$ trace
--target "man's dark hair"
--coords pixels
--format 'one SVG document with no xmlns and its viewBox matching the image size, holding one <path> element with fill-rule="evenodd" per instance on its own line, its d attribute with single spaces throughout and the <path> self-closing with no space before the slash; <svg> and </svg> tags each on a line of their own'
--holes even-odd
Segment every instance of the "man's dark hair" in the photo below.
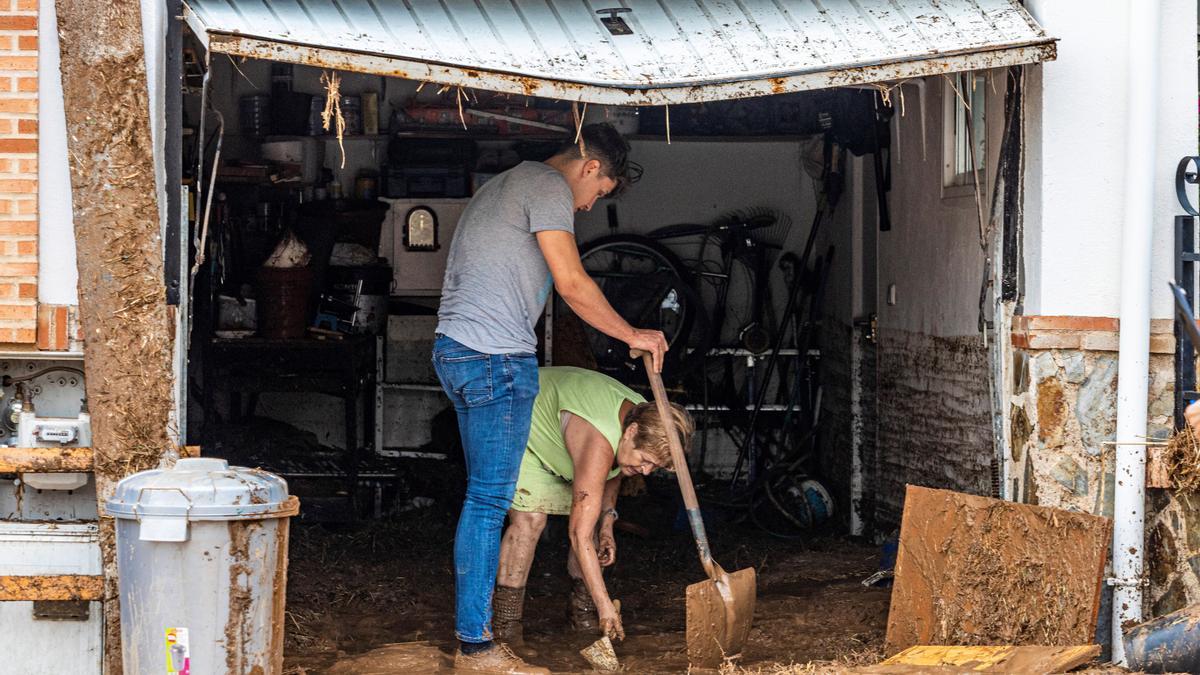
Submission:
<svg viewBox="0 0 1200 675">
<path fill-rule="evenodd" d="M 629 155 L 630 145 L 610 123 L 595 123 L 582 126 L 579 143 L 570 138 L 555 154 L 572 158 L 596 159 L 600 162 L 602 175 L 614 179 L 617 184 L 610 196 L 618 195 L 631 183 Z"/>
</svg>

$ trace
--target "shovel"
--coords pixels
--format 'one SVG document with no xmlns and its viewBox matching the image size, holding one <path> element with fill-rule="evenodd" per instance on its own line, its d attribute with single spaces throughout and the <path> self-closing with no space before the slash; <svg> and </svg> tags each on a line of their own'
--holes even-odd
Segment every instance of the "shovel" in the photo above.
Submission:
<svg viewBox="0 0 1200 675">
<path fill-rule="evenodd" d="M 671 414 L 660 374 L 654 372 L 650 353 L 633 349 L 631 357 L 642 357 L 660 418 L 668 430 L 667 436 L 675 470 L 700 559 L 709 579 L 689 585 L 686 590 L 686 632 L 689 662 L 696 667 L 716 669 L 726 657 L 740 653 L 745 645 L 753 617 L 756 600 L 756 571 L 751 567 L 730 574 L 722 569 L 712 557 L 698 503 L 681 442 L 671 423 Z"/>
</svg>

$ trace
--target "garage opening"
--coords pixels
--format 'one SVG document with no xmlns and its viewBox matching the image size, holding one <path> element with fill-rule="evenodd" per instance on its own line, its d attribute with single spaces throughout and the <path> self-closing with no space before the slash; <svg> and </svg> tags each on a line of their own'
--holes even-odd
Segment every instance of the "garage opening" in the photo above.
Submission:
<svg viewBox="0 0 1200 675">
<path fill-rule="evenodd" d="M 896 531 L 906 483 L 1000 495 L 1005 481 L 992 400 L 998 376 L 991 339 L 1008 280 L 1019 285 L 1019 251 L 1001 251 L 1016 222 L 1009 186 L 1019 182 L 1021 64 L 1052 58 L 1053 45 L 1030 21 L 1022 25 L 1040 38 L 906 59 L 823 66 L 810 72 L 717 82 L 710 72 L 690 87 L 621 89 L 445 66 L 446 61 L 375 53 L 353 8 L 330 2 L 361 38 L 335 49 L 336 29 L 306 36 L 299 18 L 273 3 L 189 3 L 191 32 L 184 36 L 183 167 L 190 200 L 191 335 L 186 435 L 203 453 L 284 475 L 303 506 L 290 543 L 287 658 L 291 672 L 358 672 L 434 668 L 454 650 L 452 544 L 466 477 L 455 416 L 430 363 L 446 257 L 459 218 L 477 189 L 523 161 L 541 161 L 575 139 L 580 124 L 609 123 L 627 138 L 637 180 L 624 195 L 577 214 L 574 226 L 582 261 L 613 306 L 633 325 L 663 329 L 672 345 L 664 372 L 669 397 L 689 409 L 698 427 L 689 459 L 715 556 L 728 569 L 757 568 L 759 602 L 751 641 L 734 668 L 817 662 L 872 663 L 882 654 Z M 627 638 L 616 650 L 628 671 L 685 671 L 683 587 L 702 578 L 674 476 L 661 472 L 623 483 L 616 530 L 618 561 L 605 576 L 610 595 L 621 600 Z M 540 541 L 527 588 L 523 657 L 558 672 L 585 668 L 578 651 L 597 636 L 567 630 L 571 594 L 565 517 L 551 517 Z M 645 375 L 623 347 L 587 326 L 558 298 L 551 298 L 537 330 L 540 365 L 597 370 L 649 396 Z M 610 39 L 649 30 L 638 11 L 582 14 Z M 422 35 L 463 36 L 472 30 L 452 11 L 441 28 L 414 9 Z M 982 17 L 1000 26 L 1015 5 L 997 1 Z M 886 19 L 919 35 L 928 19 L 892 16 Z M 959 9 L 950 8 L 961 34 L 972 35 Z M 859 25 L 843 16 L 823 19 L 833 28 Z M 288 28 L 265 38 L 272 20 Z"/>
</svg>

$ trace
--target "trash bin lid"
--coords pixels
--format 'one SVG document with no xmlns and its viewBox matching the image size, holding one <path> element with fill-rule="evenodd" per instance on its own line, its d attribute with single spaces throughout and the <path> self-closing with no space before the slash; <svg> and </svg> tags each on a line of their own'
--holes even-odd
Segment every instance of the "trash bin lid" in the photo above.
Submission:
<svg viewBox="0 0 1200 675">
<path fill-rule="evenodd" d="M 191 521 L 255 519 L 290 516 L 296 513 L 298 502 L 289 497 L 287 483 L 283 478 L 261 470 L 230 466 L 226 460 L 215 458 L 184 458 L 177 461 L 173 468 L 143 471 L 123 479 L 117 484 L 114 495 L 106 502 L 107 512 L 114 517 L 127 519 L 156 518 L 184 518 Z"/>
</svg>

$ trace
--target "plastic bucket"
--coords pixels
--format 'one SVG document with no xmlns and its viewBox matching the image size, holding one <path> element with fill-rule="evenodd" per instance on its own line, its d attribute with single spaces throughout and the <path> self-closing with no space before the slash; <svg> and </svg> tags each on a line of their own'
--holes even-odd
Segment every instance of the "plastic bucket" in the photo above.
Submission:
<svg viewBox="0 0 1200 675">
<path fill-rule="evenodd" d="M 297 339 L 305 335 L 309 320 L 309 307 L 314 273 L 310 267 L 275 268 L 271 267 L 261 267 L 258 272 L 257 287 L 258 333 L 261 337 L 275 339 Z"/>
<path fill-rule="evenodd" d="M 226 673 L 276 675 L 282 672 L 289 519 L 298 512 L 298 501 L 289 495 L 284 479 L 260 470 L 229 466 L 225 460 L 209 458 L 181 458 L 172 469 L 144 471 L 121 480 L 105 508 L 115 518 L 124 670 L 128 673 Z"/>
</svg>

